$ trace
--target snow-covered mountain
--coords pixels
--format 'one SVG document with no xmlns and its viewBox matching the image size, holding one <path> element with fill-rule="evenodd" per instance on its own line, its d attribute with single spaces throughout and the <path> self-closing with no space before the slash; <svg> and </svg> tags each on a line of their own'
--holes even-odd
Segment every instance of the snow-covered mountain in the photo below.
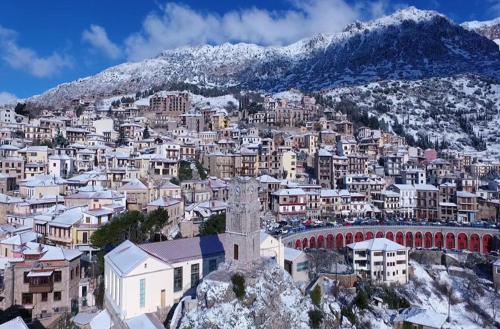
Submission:
<svg viewBox="0 0 500 329">
<path fill-rule="evenodd" d="M 361 85 L 341 87 L 324 92 L 325 97 L 330 98 L 334 105 L 344 100 L 354 103 L 356 107 L 378 118 L 394 129 L 397 124 L 401 125 L 403 132 L 418 139 L 423 136 L 427 137 L 432 141 L 446 141 L 452 149 L 473 151 L 478 149 L 474 142 L 473 136 L 479 137 L 484 141 L 486 149 L 482 149 L 484 156 L 495 158 L 500 156 L 500 133 L 498 129 L 500 125 L 500 79 L 490 78 L 478 75 L 466 74 L 446 77 L 438 77 L 416 80 L 384 80 Z"/>
<path fill-rule="evenodd" d="M 464 28 L 475 32 L 484 36 L 492 40 L 500 46 L 500 17 L 493 20 L 487 21 L 472 21 L 461 24 Z"/>
<path fill-rule="evenodd" d="M 40 95 L 32 97 L 30 101 L 43 105 L 54 106 L 63 104 L 72 99 L 91 95 L 101 97 L 116 94 L 134 92 L 152 87 L 162 87 L 174 82 L 185 82 L 216 86 L 238 86 L 242 88 L 275 91 L 297 88 L 305 90 L 320 90 L 337 86 L 352 85 L 390 79 L 419 79 L 463 73 L 473 73 L 497 77 L 500 73 L 500 52 L 494 42 L 474 32 L 463 28 L 437 12 L 420 10 L 410 7 L 383 18 L 365 23 L 357 22 L 350 25 L 341 33 L 315 36 L 284 47 L 263 47 L 251 44 L 225 44 L 217 46 L 206 45 L 195 47 L 187 47 L 166 51 L 154 58 L 134 63 L 127 63 L 112 67 L 96 75 L 60 85 Z"/>
</svg>

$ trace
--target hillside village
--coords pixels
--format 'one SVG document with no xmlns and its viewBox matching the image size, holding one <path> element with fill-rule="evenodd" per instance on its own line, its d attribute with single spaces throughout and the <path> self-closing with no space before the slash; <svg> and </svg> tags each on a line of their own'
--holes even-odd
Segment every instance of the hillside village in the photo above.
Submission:
<svg viewBox="0 0 500 329">
<path fill-rule="evenodd" d="M 0 329 L 333 329 L 451 329 L 500 328 L 500 32 L 500 19 L 457 23 L 439 12 L 377 1 L 371 11 L 396 10 L 390 15 L 369 13 L 375 20 L 360 22 L 362 6 L 344 4 L 355 13 L 343 30 L 324 31 L 304 39 L 286 38 L 287 42 L 247 43 L 245 38 L 195 39 L 178 49 L 153 37 L 155 49 L 165 47 L 153 57 L 128 58 L 130 42 L 143 40 L 146 30 L 131 34 L 116 45 L 103 27 L 93 24 L 80 35 L 82 63 L 55 50 L 48 58 L 20 45 L 17 31 L 0 25 L 0 69 L 28 71 L 41 63 L 37 78 L 66 69 L 69 77 L 98 68 L 95 56 L 107 56 L 100 73 L 60 84 L 23 100 L 0 88 Z M 223 15 L 201 15 L 187 6 L 154 3 L 166 14 L 160 20 L 154 11 L 144 20 L 161 24 L 188 13 L 199 20 L 223 21 L 247 11 L 231 11 Z M 290 11 L 271 12 L 253 8 L 273 22 L 291 19 L 311 23 L 309 7 L 295 0 Z M 30 83 L 17 76 L 4 79 L 26 94 Z M 165 28 L 158 39 L 169 38 L 170 28 Z M 172 8 L 182 10 L 183 15 L 167 15 Z M 128 8 L 125 1 L 115 15 Z M 48 67 L 55 59 L 57 68 Z"/>
<path fill-rule="evenodd" d="M 440 328 L 492 327 L 497 324 L 495 282 L 495 256 L 500 248 L 497 224 L 500 214 L 500 159 L 487 159 L 476 152 L 458 151 L 443 143 L 410 139 L 399 135 L 368 112 L 351 108 L 344 102 L 292 90 L 273 95 L 248 92 L 225 94 L 214 91 L 146 91 L 103 99 L 83 98 L 56 110 L 34 112 L 21 103 L 0 109 L 3 141 L 0 147 L 1 263 L 1 309 L 8 313 L 18 306 L 27 311 L 27 321 L 48 326 L 59 325 L 63 320 L 82 328 L 104 328 L 108 322 L 119 328 L 168 327 L 172 328 L 207 327 L 279 327 L 277 318 L 272 324 L 265 321 L 272 309 L 288 316 L 290 327 L 351 327 L 398 328 L 414 318 L 436 318 Z M 257 273 L 245 266 L 246 280 L 253 282 L 238 298 L 233 291 L 236 285 L 223 269 L 230 257 L 242 257 L 246 249 L 228 251 L 227 234 L 243 228 L 229 223 L 242 216 L 255 223 L 249 234 L 255 234 L 261 249 L 256 261 L 263 268 Z M 434 243 L 426 237 L 390 235 L 345 236 L 345 242 L 306 239 L 295 244 L 293 236 L 320 229 L 367 228 L 400 225 L 487 232 L 480 237 L 436 235 Z M 381 270 L 367 268 L 366 253 L 401 255 L 390 278 L 385 266 L 394 266 L 388 259 L 380 263 Z M 252 178 L 253 186 L 245 196 L 237 192 L 238 177 Z M 265 299 L 280 295 L 284 305 L 278 303 L 271 307 Z M 435 308 L 436 300 L 448 300 L 451 309 Z M 138 306 L 127 296 L 140 287 Z M 467 308 L 472 316 L 458 315 L 458 308 Z M 367 285 L 367 280 L 379 281 L 380 287 Z M 264 289 L 252 297 L 251 289 Z M 268 288 L 269 279 L 277 285 Z"/>
</svg>

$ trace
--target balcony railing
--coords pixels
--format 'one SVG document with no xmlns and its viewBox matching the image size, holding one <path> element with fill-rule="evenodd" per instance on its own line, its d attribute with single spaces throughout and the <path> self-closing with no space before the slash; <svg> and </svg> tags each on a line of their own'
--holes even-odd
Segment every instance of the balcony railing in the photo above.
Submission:
<svg viewBox="0 0 500 329">
<path fill-rule="evenodd" d="M 29 292 L 34 293 L 48 293 L 53 291 L 53 284 L 52 282 L 38 283 L 33 282 L 33 284 L 30 280 L 29 288 Z"/>
</svg>

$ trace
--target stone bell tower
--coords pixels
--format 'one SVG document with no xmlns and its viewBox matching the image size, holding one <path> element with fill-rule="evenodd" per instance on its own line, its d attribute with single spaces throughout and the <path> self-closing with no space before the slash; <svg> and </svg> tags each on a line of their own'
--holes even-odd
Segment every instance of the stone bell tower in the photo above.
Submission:
<svg viewBox="0 0 500 329">
<path fill-rule="evenodd" d="M 236 177 L 231 183 L 229 191 L 229 198 L 228 207 L 226 211 L 226 230 L 224 242 L 226 262 L 232 265 L 245 267 L 260 259 L 260 219 L 259 215 L 260 209 L 260 203 L 258 199 L 258 183 L 254 178 L 244 177 Z"/>
</svg>

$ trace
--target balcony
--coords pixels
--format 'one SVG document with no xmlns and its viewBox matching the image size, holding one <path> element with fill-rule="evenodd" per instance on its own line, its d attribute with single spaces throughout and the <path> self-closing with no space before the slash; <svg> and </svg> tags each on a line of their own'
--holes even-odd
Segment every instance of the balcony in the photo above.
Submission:
<svg viewBox="0 0 500 329">
<path fill-rule="evenodd" d="M 72 242 L 72 237 L 70 236 L 58 236 L 50 234 L 48 235 L 48 239 L 54 241 L 55 243 L 59 242 L 60 243 L 64 243 L 68 244 Z"/>
<path fill-rule="evenodd" d="M 53 291 L 53 271 L 30 271 L 27 276 L 29 280 L 29 293 L 48 293 Z"/>
</svg>

